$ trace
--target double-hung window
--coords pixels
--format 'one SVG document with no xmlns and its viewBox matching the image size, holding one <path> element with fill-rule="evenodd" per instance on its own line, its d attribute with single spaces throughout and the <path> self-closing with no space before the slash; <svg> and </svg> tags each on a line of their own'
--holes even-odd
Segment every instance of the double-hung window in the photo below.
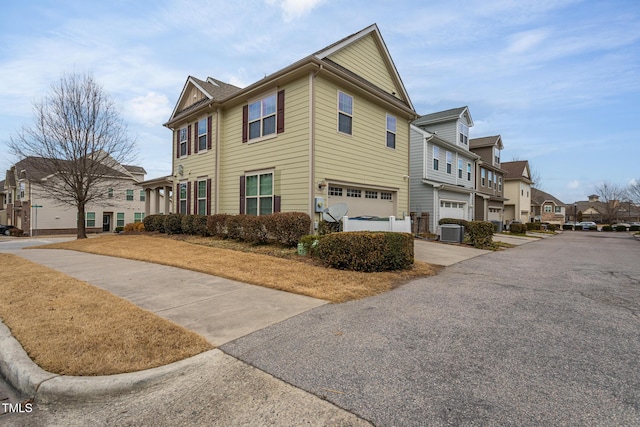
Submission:
<svg viewBox="0 0 640 427">
<path fill-rule="evenodd" d="M 248 107 L 248 112 L 249 140 L 263 137 L 276 133 L 276 115 L 277 99 L 275 93 L 264 98 L 249 104 Z M 205 137 L 205 149 L 206 147 L 206 135 Z"/>
<path fill-rule="evenodd" d="M 344 93 L 340 91 L 338 93 L 338 131 L 347 134 L 352 135 L 353 106 L 353 97 Z"/>
<path fill-rule="evenodd" d="M 485 187 L 486 177 L 486 170 L 483 168 L 481 168 L 481 186 Z"/>
<path fill-rule="evenodd" d="M 127 191 L 126 189 L 126 200 L 129 201 L 133 201 L 134 199 L 134 191 L 132 189 L 128 189 Z"/>
<path fill-rule="evenodd" d="M 95 227 L 95 212 L 86 212 L 86 227 Z"/>
<path fill-rule="evenodd" d="M 135 212 L 134 215 L 134 223 L 142 222 L 142 221 L 144 218 L 144 213 L 140 212 Z"/>
<path fill-rule="evenodd" d="M 114 192 L 113 188 L 108 188 L 108 198 L 113 198 Z"/>
<path fill-rule="evenodd" d="M 179 129 L 179 147 L 180 151 L 179 155 L 182 156 L 186 156 L 187 154 L 187 143 L 188 145 L 187 136 L 187 127 L 186 127 Z"/>
<path fill-rule="evenodd" d="M 459 123 L 459 143 L 463 145 L 468 145 L 468 143 L 469 127 L 463 123 Z"/>
<path fill-rule="evenodd" d="M 206 215 L 207 213 L 207 182 L 206 180 L 199 180 L 197 183 L 197 215 Z"/>
<path fill-rule="evenodd" d="M 273 213 L 273 172 L 265 173 L 246 176 L 246 193 L 245 197 L 246 209 L 246 213 L 250 215 L 268 215 Z"/>
<path fill-rule="evenodd" d="M 467 180 L 470 181 L 471 181 L 471 179 L 472 171 L 471 166 L 472 168 L 471 163 L 467 163 Z"/>
<path fill-rule="evenodd" d="M 116 215 L 116 226 L 119 227 L 124 227 L 125 223 L 125 216 L 124 212 L 118 212 Z"/>
<path fill-rule="evenodd" d="M 179 186 L 179 213 L 184 214 L 188 213 L 187 212 L 187 182 L 181 182 Z"/>
<path fill-rule="evenodd" d="M 502 191 L 502 178 L 500 175 L 498 178 L 498 189 L 501 193 Z"/>
<path fill-rule="evenodd" d="M 197 128 L 198 148 L 199 151 L 203 151 L 207 149 L 207 118 L 200 120 L 196 123 Z"/>
<path fill-rule="evenodd" d="M 488 172 L 488 188 L 492 188 L 493 177 L 493 173 L 490 169 Z"/>
<path fill-rule="evenodd" d="M 386 146 L 389 148 L 395 149 L 396 145 L 396 131 L 397 125 L 395 117 L 388 114 L 386 116 L 386 130 L 387 128 L 386 137 Z"/>
<path fill-rule="evenodd" d="M 452 172 L 452 161 L 453 153 L 448 151 L 446 153 L 446 170 L 447 174 L 451 174 Z"/>
<path fill-rule="evenodd" d="M 139 196 L 139 200 L 141 201 L 145 201 L 146 199 L 146 195 L 145 190 L 140 190 Z"/>
<path fill-rule="evenodd" d="M 462 179 L 463 175 L 463 161 L 462 159 L 458 159 L 458 178 L 461 179 Z"/>
<path fill-rule="evenodd" d="M 433 168 L 434 170 L 438 170 L 439 168 L 439 147 L 435 146 L 433 146 Z"/>
</svg>

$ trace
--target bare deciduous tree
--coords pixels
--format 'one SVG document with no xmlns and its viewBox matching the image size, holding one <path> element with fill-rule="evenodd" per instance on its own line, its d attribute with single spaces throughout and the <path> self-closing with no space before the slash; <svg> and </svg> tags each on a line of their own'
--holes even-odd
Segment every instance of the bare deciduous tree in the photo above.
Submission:
<svg viewBox="0 0 640 427">
<path fill-rule="evenodd" d="M 598 195 L 605 212 L 602 212 L 605 220 L 610 223 L 617 218 L 618 211 L 621 209 L 621 203 L 627 196 L 626 190 L 624 187 L 608 182 L 603 182 L 603 183 L 595 187 L 596 195 Z"/>
<path fill-rule="evenodd" d="M 630 200 L 637 204 L 640 204 L 640 178 L 639 178 L 628 185 L 627 191 L 630 199 Z"/>
<path fill-rule="evenodd" d="M 43 178 L 38 180 L 37 185 L 58 203 L 77 208 L 77 238 L 86 238 L 85 219 L 85 206 L 90 203 L 98 203 L 107 198 L 107 192 L 123 160 L 131 161 L 134 157 L 136 142 L 128 136 L 127 127 L 112 99 L 95 80 L 91 74 L 64 74 L 57 83 L 52 84 L 50 92 L 39 102 L 34 103 L 34 121 L 32 125 L 23 127 L 9 142 L 10 150 L 27 165 L 31 164 L 38 169 Z"/>
</svg>

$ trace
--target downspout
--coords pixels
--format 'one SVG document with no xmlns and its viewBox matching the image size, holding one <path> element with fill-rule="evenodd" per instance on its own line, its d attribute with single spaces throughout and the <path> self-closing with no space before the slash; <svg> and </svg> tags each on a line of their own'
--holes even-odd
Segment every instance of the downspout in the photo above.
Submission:
<svg viewBox="0 0 640 427">
<path fill-rule="evenodd" d="M 315 224 L 317 216 L 315 212 L 315 128 L 315 80 L 317 76 L 323 69 L 323 65 L 321 63 L 316 71 L 310 71 L 309 76 L 309 198 L 309 214 L 312 219 L 310 227 L 310 234 L 314 234 L 315 230 Z"/>
</svg>

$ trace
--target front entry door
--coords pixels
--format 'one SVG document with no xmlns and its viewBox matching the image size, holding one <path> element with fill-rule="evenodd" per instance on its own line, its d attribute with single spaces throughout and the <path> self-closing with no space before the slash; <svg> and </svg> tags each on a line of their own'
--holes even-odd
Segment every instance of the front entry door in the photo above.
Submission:
<svg viewBox="0 0 640 427">
<path fill-rule="evenodd" d="M 111 216 L 106 214 L 104 214 L 103 217 L 103 232 L 109 232 L 110 230 Z"/>
</svg>

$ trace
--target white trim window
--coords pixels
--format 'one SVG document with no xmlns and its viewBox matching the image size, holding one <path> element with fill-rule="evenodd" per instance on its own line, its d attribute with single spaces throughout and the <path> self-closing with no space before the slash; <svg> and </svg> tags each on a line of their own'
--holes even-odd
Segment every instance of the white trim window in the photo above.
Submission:
<svg viewBox="0 0 640 427">
<path fill-rule="evenodd" d="M 502 176 L 499 176 L 498 179 L 498 191 L 502 192 Z"/>
<path fill-rule="evenodd" d="M 387 114 L 386 117 L 386 146 L 389 148 L 396 149 L 396 139 L 397 121 L 395 117 L 391 115 Z"/>
<path fill-rule="evenodd" d="M 452 172 L 452 163 L 453 153 L 449 151 L 446 151 L 446 170 L 447 174 L 451 174 Z"/>
<path fill-rule="evenodd" d="M 198 151 L 205 151 L 207 148 L 207 117 L 198 121 L 197 124 Z"/>
<path fill-rule="evenodd" d="M 142 221 L 144 218 L 145 214 L 142 212 L 134 212 L 134 223 L 142 222 Z"/>
<path fill-rule="evenodd" d="M 463 123 L 460 122 L 458 128 L 459 126 L 459 143 L 463 145 L 468 145 L 469 127 Z"/>
<path fill-rule="evenodd" d="M 95 227 L 95 220 L 96 216 L 95 212 L 86 212 L 86 227 Z"/>
<path fill-rule="evenodd" d="M 467 163 L 467 180 L 470 181 L 471 181 L 472 174 L 471 163 Z"/>
<path fill-rule="evenodd" d="M 483 168 L 481 168 L 481 186 L 484 187 L 485 187 L 486 179 L 486 170 Z"/>
<path fill-rule="evenodd" d="M 462 159 L 458 159 L 458 178 L 461 179 L 463 178 L 463 161 Z"/>
<path fill-rule="evenodd" d="M 353 129 L 353 97 L 342 92 L 338 90 L 338 132 L 350 135 L 352 135 Z"/>
<path fill-rule="evenodd" d="M 132 189 L 127 189 L 126 192 L 126 200 L 129 201 L 133 201 L 134 199 L 134 190 Z"/>
<path fill-rule="evenodd" d="M 275 93 L 251 103 L 248 106 L 248 139 L 250 140 L 259 138 L 276 133 L 276 120 L 277 100 Z M 205 147 L 206 145 L 206 137 L 205 139 Z"/>
<path fill-rule="evenodd" d="M 181 182 L 179 186 L 179 213 L 184 214 L 188 213 L 187 212 L 187 182 Z"/>
<path fill-rule="evenodd" d="M 272 171 L 267 173 L 262 173 L 246 176 L 246 190 L 245 201 L 246 213 L 249 215 L 268 215 L 273 213 L 273 187 L 274 175 Z"/>
<path fill-rule="evenodd" d="M 551 213 L 552 211 L 552 206 L 550 205 L 544 205 L 544 212 L 547 213 Z"/>
<path fill-rule="evenodd" d="M 433 146 L 433 170 L 436 170 L 436 172 L 439 168 L 439 147 L 437 146 Z"/>
<path fill-rule="evenodd" d="M 393 199 L 392 194 L 391 192 L 381 192 L 380 197 L 381 200 L 387 200 L 391 201 Z"/>
<path fill-rule="evenodd" d="M 183 127 L 185 128 L 180 128 L 179 133 L 180 158 L 187 155 L 187 143 L 188 145 L 187 136 L 187 127 Z"/>
<path fill-rule="evenodd" d="M 123 212 L 119 212 L 117 213 L 116 214 L 116 227 L 124 227 L 125 225 L 125 213 Z"/>
<path fill-rule="evenodd" d="M 139 201 L 143 202 L 146 201 L 146 194 L 145 190 L 140 190 L 139 197 Z"/>
<path fill-rule="evenodd" d="M 492 189 L 493 177 L 493 171 L 489 170 L 488 173 L 488 188 Z"/>
<path fill-rule="evenodd" d="M 207 211 L 206 207 L 207 199 L 207 180 L 198 180 L 197 183 L 197 215 L 206 215 Z"/>
</svg>

